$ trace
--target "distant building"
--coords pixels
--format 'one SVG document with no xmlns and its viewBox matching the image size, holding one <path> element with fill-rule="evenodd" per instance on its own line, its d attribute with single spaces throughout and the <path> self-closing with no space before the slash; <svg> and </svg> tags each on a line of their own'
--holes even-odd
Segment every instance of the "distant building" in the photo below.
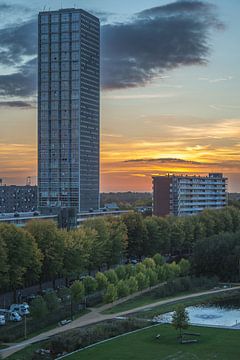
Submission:
<svg viewBox="0 0 240 360">
<path fill-rule="evenodd" d="M 84 10 L 72 8 L 55 11 L 45 11 L 39 13 L 38 22 L 38 146 L 38 163 L 39 209 L 45 213 L 52 212 L 59 208 L 75 208 L 77 212 L 99 209 L 99 154 L 100 80 L 100 28 L 99 19 Z"/>
<path fill-rule="evenodd" d="M 153 214 L 157 216 L 164 216 L 168 215 L 183 216 L 196 214 L 208 208 L 212 208 L 214 209 L 221 208 L 227 205 L 227 178 L 223 177 L 223 174 L 217 173 L 210 173 L 207 177 L 195 176 L 180 176 L 176 175 L 158 176 L 153 176 Z"/>
<path fill-rule="evenodd" d="M 28 212 L 36 210 L 37 206 L 37 186 L 25 186 L 9 185 L 11 186 L 4 185 L 2 186 L 0 182 L 0 213 L 7 213 L 24 212 Z"/>
</svg>

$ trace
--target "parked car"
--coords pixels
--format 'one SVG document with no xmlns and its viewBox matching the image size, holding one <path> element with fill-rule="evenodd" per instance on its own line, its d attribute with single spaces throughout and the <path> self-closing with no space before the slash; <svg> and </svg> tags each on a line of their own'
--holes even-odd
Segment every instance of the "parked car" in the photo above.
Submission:
<svg viewBox="0 0 240 360">
<path fill-rule="evenodd" d="M 5 315 L 0 315 L 0 326 L 2 326 L 6 324 L 6 322 Z"/>
<path fill-rule="evenodd" d="M 26 303 L 22 303 L 24 304 L 12 304 L 10 307 L 10 311 L 15 312 L 17 312 L 19 315 L 24 316 L 29 315 L 30 313 L 29 309 L 29 305 Z"/>
</svg>

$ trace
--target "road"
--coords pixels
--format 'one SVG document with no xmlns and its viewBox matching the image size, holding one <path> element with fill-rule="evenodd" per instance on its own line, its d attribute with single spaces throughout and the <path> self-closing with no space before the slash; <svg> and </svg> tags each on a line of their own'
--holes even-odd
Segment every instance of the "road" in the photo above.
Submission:
<svg viewBox="0 0 240 360">
<path fill-rule="evenodd" d="M 236 290 L 240 290 L 240 286 L 236 286 L 231 288 L 205 291 L 187 295 L 179 296 L 169 299 L 163 300 L 129 310 L 108 315 L 106 314 L 102 314 L 103 311 L 108 309 L 118 304 L 123 303 L 127 299 L 122 299 L 113 304 L 108 304 L 98 308 L 91 309 L 91 312 L 81 317 L 62 327 L 58 327 L 51 330 L 45 332 L 34 337 L 26 340 L 22 342 L 11 346 L 7 348 L 0 351 L 0 355 L 3 359 L 31 344 L 45 340 L 53 336 L 66 331 L 73 329 L 90 325 L 106 320 L 112 319 L 118 316 L 122 316 L 143 310 L 147 308 L 153 308 L 161 305 L 165 305 L 173 303 L 177 301 L 190 299 L 198 297 L 202 295 L 215 294 Z"/>
</svg>

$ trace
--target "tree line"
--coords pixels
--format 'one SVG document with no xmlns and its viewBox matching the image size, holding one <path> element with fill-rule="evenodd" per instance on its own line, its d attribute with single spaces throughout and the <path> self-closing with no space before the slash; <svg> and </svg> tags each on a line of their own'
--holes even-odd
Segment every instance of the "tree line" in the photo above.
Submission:
<svg viewBox="0 0 240 360">
<path fill-rule="evenodd" d="M 178 218 L 174 217 L 143 217 L 137 213 L 131 213 L 118 217 L 111 217 L 91 219 L 87 221 L 78 229 L 69 231 L 58 229 L 55 223 L 48 221 L 30 221 L 25 228 L 21 229 L 9 224 L 0 224 L 0 290 L 15 289 L 48 280 L 53 280 L 60 276 L 76 279 L 84 272 L 100 269 L 104 263 L 109 269 L 112 265 L 120 264 L 124 259 L 150 257 L 157 253 L 164 255 L 169 254 L 190 255 L 195 251 L 199 242 L 210 238 L 214 235 L 223 234 L 227 232 L 234 233 L 240 230 L 240 210 L 234 207 L 228 207 L 218 210 L 207 210 L 196 216 Z M 222 238 L 218 235 L 216 239 Z"/>
</svg>

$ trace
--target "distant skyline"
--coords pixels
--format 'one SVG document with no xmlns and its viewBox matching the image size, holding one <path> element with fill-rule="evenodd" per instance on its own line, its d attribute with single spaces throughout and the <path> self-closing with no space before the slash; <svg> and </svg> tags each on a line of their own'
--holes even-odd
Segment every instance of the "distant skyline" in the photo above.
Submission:
<svg viewBox="0 0 240 360">
<path fill-rule="evenodd" d="M 79 7 L 94 13 L 101 18 L 102 62 L 101 125 L 102 129 L 101 150 L 101 191 L 151 191 L 151 175 L 170 173 L 206 174 L 210 172 L 221 172 L 229 177 L 229 191 L 240 191 L 240 105 L 239 101 L 240 85 L 240 51 L 239 47 L 240 29 L 239 22 L 240 4 L 239 0 L 186 1 L 138 0 L 116 2 L 111 0 L 65 0 L 59 1 L 51 0 L 51 10 L 63 7 Z M 0 2 L 0 176 L 9 184 L 24 184 L 27 176 L 31 176 L 34 184 L 36 177 L 37 162 L 36 127 L 36 85 L 37 69 L 36 65 L 37 43 L 37 13 L 43 10 L 46 2 L 40 0 L 29 3 L 22 0 Z"/>
</svg>

